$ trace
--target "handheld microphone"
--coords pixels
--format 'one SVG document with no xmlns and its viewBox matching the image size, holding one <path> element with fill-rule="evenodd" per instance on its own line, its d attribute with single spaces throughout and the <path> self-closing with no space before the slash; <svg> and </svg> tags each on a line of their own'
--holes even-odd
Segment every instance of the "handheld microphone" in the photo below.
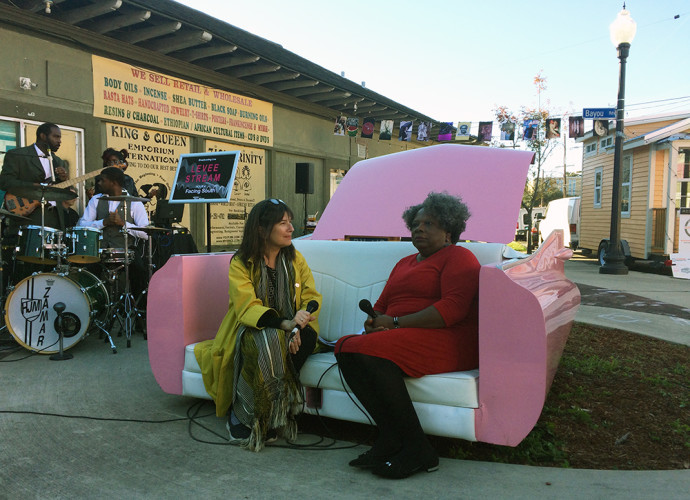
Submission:
<svg viewBox="0 0 690 500">
<path fill-rule="evenodd" d="M 359 306 L 360 310 L 361 310 L 370 316 L 370 317 L 375 318 L 377 317 L 377 314 L 373 308 L 373 307 L 370 301 L 366 299 L 363 299 L 359 301 Z"/>
<path fill-rule="evenodd" d="M 315 300 L 311 300 L 307 305 L 306 310 L 310 314 L 316 311 L 319 307 L 319 303 Z M 301 330 L 301 328 L 298 324 L 291 332 L 288 341 L 289 343 L 299 330 Z"/>
</svg>

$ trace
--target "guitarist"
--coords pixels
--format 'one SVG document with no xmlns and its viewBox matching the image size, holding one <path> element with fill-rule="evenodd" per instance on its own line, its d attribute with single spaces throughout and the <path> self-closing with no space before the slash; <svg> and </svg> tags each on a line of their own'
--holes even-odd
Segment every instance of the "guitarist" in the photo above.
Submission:
<svg viewBox="0 0 690 500">
<path fill-rule="evenodd" d="M 68 177 L 63 161 L 54 154 L 61 146 L 61 129 L 53 123 L 44 123 L 38 127 L 36 134 L 36 142 L 31 145 L 11 150 L 6 153 L 0 176 L 0 189 L 12 193 L 13 188 L 33 186 L 38 184 L 65 181 Z M 62 206 L 53 202 L 45 207 L 45 226 L 65 231 L 64 214 Z M 27 216 L 33 221 L 24 224 L 41 225 L 41 212 L 40 207 Z M 17 224 L 10 222 L 7 236 L 16 235 L 18 228 Z"/>
<path fill-rule="evenodd" d="M 68 177 L 63 161 L 54 154 L 61 146 L 61 129 L 53 123 L 43 123 L 37 128 L 35 144 L 15 149 L 6 152 L 0 176 L 0 189 L 12 194 L 13 188 L 34 186 L 40 183 L 54 182 L 66 181 Z M 21 261 L 13 262 L 14 256 L 13 249 L 17 246 L 19 226 L 26 225 L 41 226 L 41 212 L 40 206 L 30 214 L 24 214 L 32 221 L 18 222 L 9 219 L 7 230 L 3 230 L 3 240 L 2 259 L 6 264 L 5 269 L 11 271 L 3 273 L 2 291 L 4 290 L 9 278 L 16 284 L 23 278 L 35 272 L 42 272 L 44 266 Z M 65 231 L 65 212 L 61 204 L 51 203 L 45 206 L 45 226 Z"/>
</svg>

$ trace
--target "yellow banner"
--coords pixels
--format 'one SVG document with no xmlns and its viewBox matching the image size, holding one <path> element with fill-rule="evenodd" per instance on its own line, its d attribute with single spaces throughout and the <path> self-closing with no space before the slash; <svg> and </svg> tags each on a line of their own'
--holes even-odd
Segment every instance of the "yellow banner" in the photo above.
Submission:
<svg viewBox="0 0 690 500">
<path fill-rule="evenodd" d="M 238 246 L 242 239 L 245 220 L 254 205 L 265 198 L 266 155 L 264 150 L 239 146 L 216 141 L 205 140 L 205 150 L 213 152 L 239 150 L 241 151 L 233 188 L 229 204 L 211 204 L 211 242 L 214 247 L 221 246 L 226 250 L 233 246 Z"/>
<path fill-rule="evenodd" d="M 140 188 L 146 184 L 163 183 L 170 194 L 175 175 L 180 154 L 190 153 L 190 137 L 147 129 L 111 123 L 106 123 L 106 146 L 119 150 L 126 149 L 129 153 L 127 173 L 133 178 L 139 192 L 131 194 L 142 196 L 146 195 Z M 182 223 L 184 227 L 189 227 L 189 206 L 186 207 Z M 147 205 L 147 211 L 151 213 L 155 211 L 155 199 Z"/>
<path fill-rule="evenodd" d="M 94 116 L 128 122 L 133 125 L 144 125 L 194 135 L 210 136 L 242 143 L 267 146 L 273 146 L 273 104 L 227 92 L 93 55 Z"/>
</svg>

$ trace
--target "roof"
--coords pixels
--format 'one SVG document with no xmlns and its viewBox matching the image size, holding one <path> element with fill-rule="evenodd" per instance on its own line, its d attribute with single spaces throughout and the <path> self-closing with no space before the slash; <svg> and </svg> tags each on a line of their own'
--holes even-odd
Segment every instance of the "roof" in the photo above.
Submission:
<svg viewBox="0 0 690 500">
<path fill-rule="evenodd" d="M 451 144 L 442 144 L 396 153 L 358 162 L 347 173 L 328 204 L 313 233 L 312 240 L 343 239 L 347 236 L 409 237 L 410 233 L 401 217 L 407 207 L 421 203 L 431 191 L 460 195 L 472 213 L 461 239 L 478 241 L 508 243 L 514 239 L 516 217 L 519 211 L 528 169 L 535 153 L 529 151 Z"/>
<path fill-rule="evenodd" d="M 173 63 L 189 72 L 193 67 L 199 81 L 209 80 L 206 75 L 215 74 L 214 81 L 221 81 L 229 90 L 322 116 L 353 115 L 363 118 L 428 121 L 438 125 L 437 121 L 330 71 L 285 49 L 280 45 L 250 33 L 196 10 L 169 0 L 57 0 L 52 3 L 50 13 L 46 13 L 46 2 L 37 0 L 26 1 L 0 0 L 0 19 L 6 23 L 87 45 L 96 52 L 123 58 L 126 46 L 136 48 L 136 58 L 146 60 L 152 68 L 165 70 Z"/>
</svg>

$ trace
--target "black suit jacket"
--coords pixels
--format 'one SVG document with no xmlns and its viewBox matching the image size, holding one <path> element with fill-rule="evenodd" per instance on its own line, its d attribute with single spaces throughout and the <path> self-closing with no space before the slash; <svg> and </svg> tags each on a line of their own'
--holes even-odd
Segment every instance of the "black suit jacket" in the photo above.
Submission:
<svg viewBox="0 0 690 500">
<path fill-rule="evenodd" d="M 46 178 L 44 170 L 34 144 L 28 146 L 9 150 L 5 155 L 4 161 L 0 175 L 0 189 L 12 193 L 12 188 L 19 187 L 28 187 L 36 183 L 42 183 L 51 181 Z M 40 225 L 40 207 L 29 216 L 32 220 L 34 224 Z M 62 209 L 56 210 L 59 219 L 59 229 L 64 230 L 64 214 Z M 53 164 L 54 168 L 64 165 L 62 160 L 53 154 Z M 53 227 L 58 225 L 54 224 L 49 224 L 47 220 L 46 225 Z M 14 225 L 11 221 L 10 228 Z"/>
</svg>

